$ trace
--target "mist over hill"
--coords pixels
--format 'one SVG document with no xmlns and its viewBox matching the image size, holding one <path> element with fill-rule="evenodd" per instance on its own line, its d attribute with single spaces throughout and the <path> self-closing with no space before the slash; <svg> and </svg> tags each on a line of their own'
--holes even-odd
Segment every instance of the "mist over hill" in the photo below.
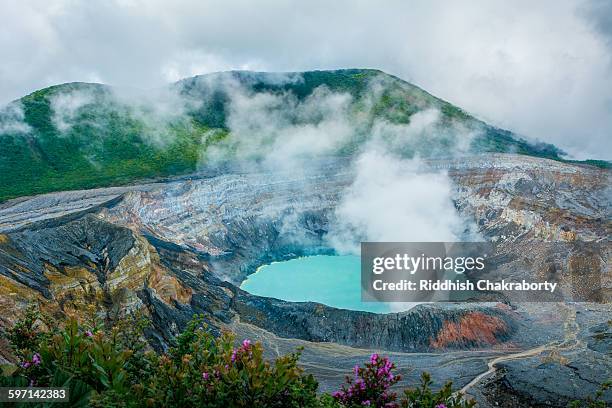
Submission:
<svg viewBox="0 0 612 408">
<path fill-rule="evenodd" d="M 5 180 L 0 186 L 0 201 L 21 196 L 56 191 L 126 184 L 138 180 L 171 176 L 192 172 L 201 167 L 232 161 L 243 164 L 301 160 L 320 155 L 351 155 L 369 147 L 372 139 L 403 157 L 444 157 L 487 152 L 506 152 L 562 160 L 563 152 L 551 144 L 527 141 L 512 133 L 486 124 L 458 108 L 405 81 L 377 70 L 347 69 L 334 71 L 316 71 L 297 73 L 269 73 L 238 71 L 210 74 L 184 79 L 165 88 L 146 91 L 116 88 L 102 84 L 68 83 L 39 90 L 9 104 L 0 111 L 0 172 Z M 606 167 L 607 162 L 592 162 Z"/>
</svg>

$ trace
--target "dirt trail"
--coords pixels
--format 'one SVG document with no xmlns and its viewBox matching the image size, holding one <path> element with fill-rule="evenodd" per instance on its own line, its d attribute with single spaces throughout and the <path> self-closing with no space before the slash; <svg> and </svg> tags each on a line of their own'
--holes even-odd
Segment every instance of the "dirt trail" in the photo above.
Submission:
<svg viewBox="0 0 612 408">
<path fill-rule="evenodd" d="M 480 374 L 458 391 L 465 394 L 475 385 L 485 378 L 497 371 L 496 365 L 502 362 L 533 357 L 547 351 L 556 351 L 567 350 L 578 347 L 581 343 L 577 338 L 579 327 L 576 321 L 576 311 L 573 305 L 561 303 L 560 304 L 564 318 L 564 337 L 563 341 L 558 341 L 552 342 L 530 349 L 521 352 L 508 354 L 497 357 L 488 362 L 488 370 Z"/>
</svg>

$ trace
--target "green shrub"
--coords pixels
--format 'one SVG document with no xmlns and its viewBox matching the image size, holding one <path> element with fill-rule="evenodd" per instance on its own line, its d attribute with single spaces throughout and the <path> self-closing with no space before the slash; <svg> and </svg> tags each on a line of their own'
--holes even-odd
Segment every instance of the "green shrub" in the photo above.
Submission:
<svg viewBox="0 0 612 408">
<path fill-rule="evenodd" d="M 606 402 L 603 397 L 606 392 L 612 387 L 612 379 L 607 379 L 609 380 L 604 381 L 596 393 L 594 397 L 590 397 L 585 401 L 574 401 L 569 404 L 569 408 L 608 408 L 607 402 Z"/>
<path fill-rule="evenodd" d="M 142 383 L 135 389 L 139 400 L 145 401 L 148 406 L 157 407 L 170 406 L 193 407 L 305 407 L 318 405 L 316 392 L 318 385 L 312 375 L 306 375 L 298 365 L 299 353 L 290 354 L 279 358 L 272 363 L 263 358 L 263 348 L 260 344 L 244 340 L 239 347 L 234 347 L 235 341 L 234 336 L 229 333 L 224 333 L 215 339 L 201 324 L 202 316 L 197 316 L 177 339 L 177 346 L 158 358 L 156 370 L 148 382 Z"/>
<path fill-rule="evenodd" d="M 475 406 L 475 402 L 464 399 L 462 393 L 455 393 L 452 389 L 452 382 L 447 382 L 439 391 L 435 392 L 431 389 L 432 380 L 428 373 L 422 373 L 420 386 L 413 389 L 406 389 L 401 404 L 401 408 L 470 408 Z"/>
<path fill-rule="evenodd" d="M 23 318 L 6 333 L 19 363 L 0 377 L 0 386 L 19 386 L 64 387 L 70 390 L 70 406 L 111 407 L 167 407 L 171 406 L 219 408 L 263 407 L 352 408 L 365 406 L 383 408 L 470 408 L 475 404 L 454 391 L 450 381 L 437 391 L 431 390 L 432 380 L 425 372 L 418 387 L 404 390 L 400 397 L 393 391 L 401 377 L 393 373 L 395 365 L 387 358 L 374 353 L 364 367 L 356 366 L 353 374 L 339 390 L 332 394 L 317 394 L 318 384 L 312 375 L 307 374 L 298 365 L 300 351 L 283 356 L 271 361 L 265 359 L 262 345 L 247 340 L 237 343 L 233 334 L 225 332 L 215 338 L 203 324 L 204 316 L 195 316 L 166 353 L 157 353 L 149 347 L 142 333 L 149 321 L 138 315 L 129 317 L 112 326 L 95 323 L 80 324 L 74 319 L 68 319 L 62 327 L 46 324 L 54 330 L 45 331 L 40 314 L 34 309 L 28 309 Z M 605 383 L 595 399 L 586 402 L 588 408 L 596 408 L 605 406 L 600 397 L 610 384 Z"/>
</svg>

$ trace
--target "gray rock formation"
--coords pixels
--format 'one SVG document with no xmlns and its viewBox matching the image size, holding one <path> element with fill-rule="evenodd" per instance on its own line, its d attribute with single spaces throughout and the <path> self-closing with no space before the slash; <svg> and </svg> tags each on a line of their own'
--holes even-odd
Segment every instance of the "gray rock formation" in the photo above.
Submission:
<svg viewBox="0 0 612 408">
<path fill-rule="evenodd" d="M 95 190 L 53 193 L 4 203 L 0 209 L 0 308 L 14 313 L 0 315 L 0 327 L 11 323 L 30 301 L 38 301 L 47 312 L 58 317 L 93 304 L 100 316 L 112 320 L 132 310 L 144 310 L 155 324 L 148 334 L 155 347 L 165 348 L 194 313 L 204 313 L 213 330 L 229 328 L 241 335 L 263 340 L 271 351 L 285 352 L 298 345 L 305 345 L 303 364 L 318 376 L 324 390 L 336 386 L 344 373 L 372 349 L 391 353 L 408 380 L 415 378 L 419 369 L 431 370 L 437 382 L 452 376 L 485 406 L 504 392 L 522 396 L 516 402 L 534 401 L 539 391 L 528 383 L 537 373 L 546 372 L 559 379 L 567 374 L 579 386 L 559 400 L 585 396 L 597 375 L 593 358 L 610 362 L 606 314 L 580 306 L 588 324 L 559 312 L 579 308 L 574 305 L 544 304 L 533 306 L 499 304 L 423 305 L 404 313 L 381 315 L 336 309 L 315 303 L 293 303 L 254 296 L 236 287 L 261 264 L 306 254 L 331 252 L 325 241 L 342 190 L 353 181 L 351 167 L 346 160 L 327 160 L 297 172 L 207 172 L 157 183 Z M 446 170 L 455 184 L 455 204 L 461 215 L 474 220 L 483 236 L 496 244 L 508 267 L 552 256 L 565 266 L 585 263 L 596 269 L 602 278 L 596 292 L 602 301 L 610 300 L 609 238 L 612 225 L 610 214 L 610 171 L 516 155 L 489 155 L 428 162 L 431 167 Z M 546 241 L 580 241 L 599 242 L 597 253 L 556 253 Z M 526 357 L 513 357 L 474 385 L 469 383 L 487 368 L 487 360 L 532 350 Z M 574 330 L 576 347 L 564 349 L 570 320 L 580 328 Z M 558 362 L 533 365 L 555 351 L 568 354 Z M 545 392 L 563 394 L 553 382 Z M 596 306 L 606 312 L 610 303 Z M 489 389 L 480 387 L 486 379 Z"/>
</svg>

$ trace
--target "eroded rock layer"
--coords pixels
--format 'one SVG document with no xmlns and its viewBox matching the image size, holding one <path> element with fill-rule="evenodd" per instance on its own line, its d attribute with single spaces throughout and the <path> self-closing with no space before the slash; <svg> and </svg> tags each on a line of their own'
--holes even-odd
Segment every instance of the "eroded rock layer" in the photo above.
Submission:
<svg viewBox="0 0 612 408">
<path fill-rule="evenodd" d="M 459 378 L 459 385 L 467 384 L 484 364 L 486 357 L 503 351 L 534 347 L 564 336 L 567 319 L 553 318 L 533 310 L 501 304 L 421 305 L 407 312 L 383 315 L 343 310 L 312 303 L 293 303 L 254 296 L 236 287 L 261 263 L 308 254 L 331 252 L 324 238 L 335 218 L 334 211 L 344 189 L 354 180 L 350 162 L 332 159 L 295 173 L 281 171 L 202 173 L 185 178 L 126 187 L 49 194 L 5 203 L 0 209 L 0 310 L 0 327 L 5 327 L 20 316 L 28 302 L 36 301 L 51 315 L 59 317 L 66 314 L 82 316 L 85 309 L 111 320 L 131 311 L 142 310 L 152 318 L 151 343 L 160 348 L 166 347 L 194 313 L 204 313 L 213 330 L 227 328 L 274 343 L 277 351 L 303 342 L 310 345 L 303 362 L 319 375 L 325 389 L 337 380 L 329 372 L 340 352 L 347 364 L 362 354 L 341 347 L 381 350 L 398 353 L 399 359 L 415 366 L 418 353 L 440 350 L 480 350 L 481 356 L 468 373 L 433 356 L 426 368 L 442 377 L 450 372 Z M 515 155 L 490 155 L 428 162 L 432 168 L 447 171 L 455 185 L 454 202 L 461 215 L 477 224 L 480 235 L 497 244 L 500 257 L 511 267 L 555 255 L 555 261 L 579 270 L 585 265 L 600 275 L 597 295 L 604 304 L 610 300 L 609 238 L 612 227 L 610 212 L 610 171 Z M 596 252 L 556 253 L 549 242 L 597 241 Z M 596 345 L 588 351 L 609 358 L 608 351 Z M 574 361 L 587 354 L 572 349 Z M 508 365 L 503 381 L 513 377 Z M 2 358 L 11 359 L 6 349 Z"/>
</svg>

